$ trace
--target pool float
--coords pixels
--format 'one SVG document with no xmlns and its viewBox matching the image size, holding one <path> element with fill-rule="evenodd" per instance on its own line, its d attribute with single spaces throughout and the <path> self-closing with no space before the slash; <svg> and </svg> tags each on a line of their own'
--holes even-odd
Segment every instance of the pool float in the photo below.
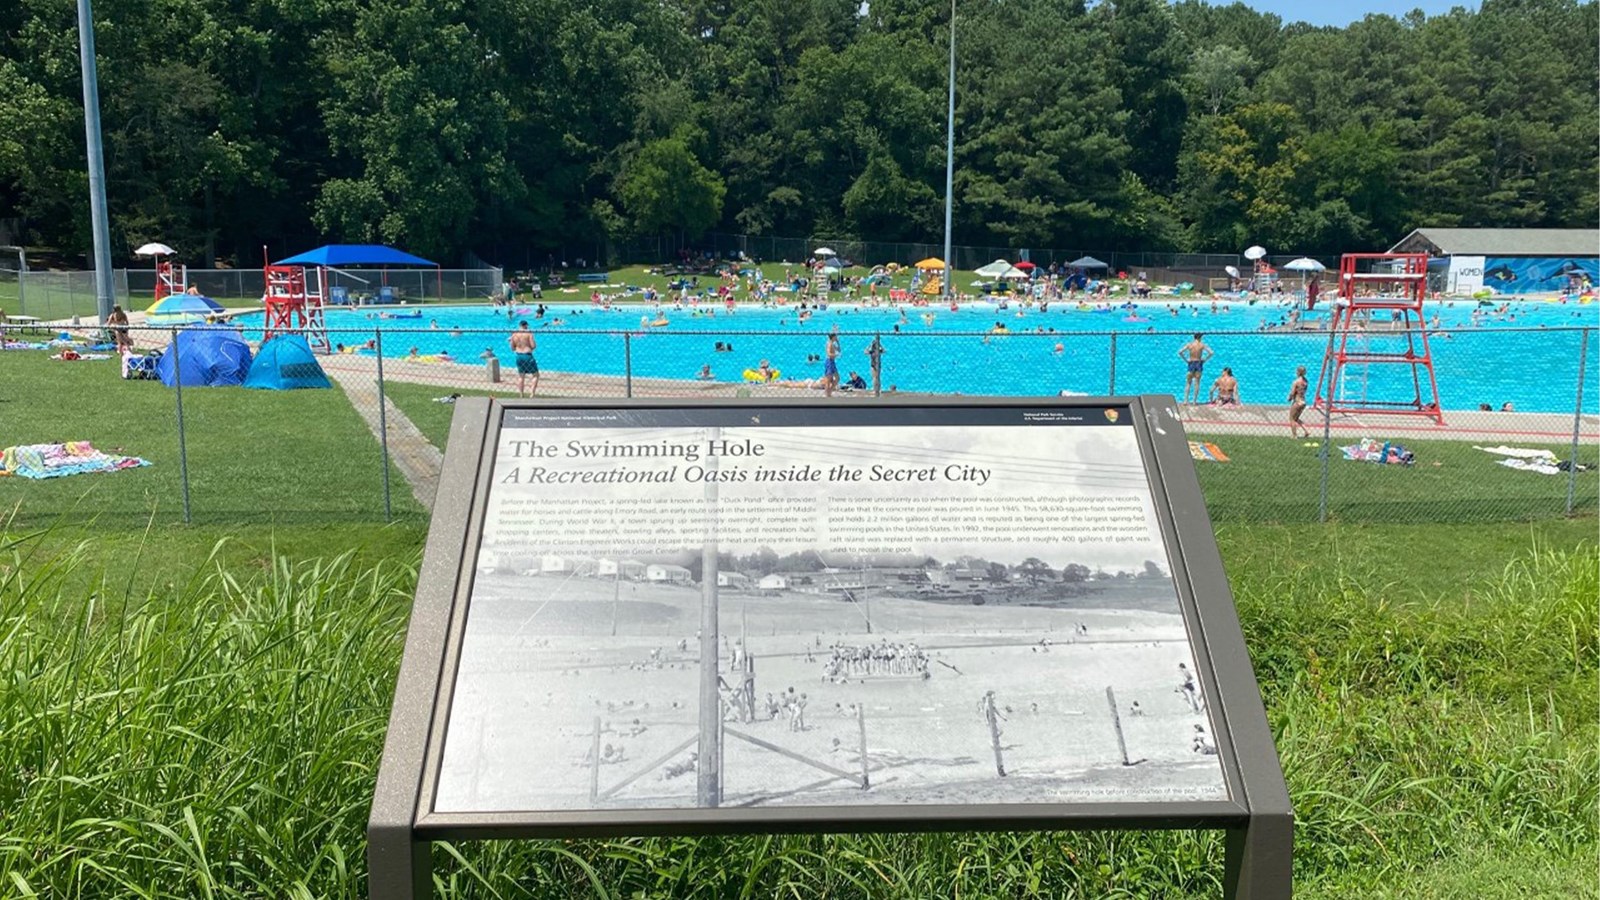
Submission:
<svg viewBox="0 0 1600 900">
<path fill-rule="evenodd" d="M 650 327 L 662 327 L 667 326 L 671 323 L 664 317 L 660 317 L 648 323 Z"/>
<path fill-rule="evenodd" d="M 743 379 L 750 382 L 763 383 L 776 380 L 780 377 L 781 372 L 775 369 L 771 371 L 770 376 L 764 376 L 759 370 L 753 369 L 746 369 L 743 373 Z"/>
<path fill-rule="evenodd" d="M 1122 317 L 1121 321 L 1128 322 L 1148 322 L 1152 320 L 1147 318 L 1134 315 L 1130 315 Z"/>
<path fill-rule="evenodd" d="M 380 313 L 380 318 L 392 320 L 397 319 L 418 319 L 422 318 L 422 312 L 419 310 L 415 312 L 407 314 Z"/>
<path fill-rule="evenodd" d="M 1010 334 L 1009 329 L 1002 325 L 998 325 L 990 330 L 990 334 L 1001 335 L 1005 335 Z"/>
</svg>

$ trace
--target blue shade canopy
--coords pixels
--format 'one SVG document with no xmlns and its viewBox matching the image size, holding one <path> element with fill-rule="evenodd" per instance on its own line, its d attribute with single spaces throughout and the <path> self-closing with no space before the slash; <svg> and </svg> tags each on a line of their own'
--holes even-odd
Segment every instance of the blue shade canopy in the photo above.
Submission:
<svg viewBox="0 0 1600 900">
<path fill-rule="evenodd" d="M 312 265 L 334 267 L 370 265 L 415 266 L 434 267 L 436 263 L 384 245 L 347 245 L 335 244 L 325 246 L 277 261 L 274 265 Z"/>
</svg>

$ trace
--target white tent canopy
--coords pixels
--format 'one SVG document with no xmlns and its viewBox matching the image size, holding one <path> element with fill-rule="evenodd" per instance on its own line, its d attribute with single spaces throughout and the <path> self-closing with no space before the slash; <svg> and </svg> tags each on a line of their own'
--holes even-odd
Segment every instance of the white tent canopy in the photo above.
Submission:
<svg viewBox="0 0 1600 900">
<path fill-rule="evenodd" d="M 1009 262 L 1003 259 L 998 259 L 975 270 L 974 274 L 986 278 L 1004 278 L 1006 273 L 1014 268 Z"/>
</svg>

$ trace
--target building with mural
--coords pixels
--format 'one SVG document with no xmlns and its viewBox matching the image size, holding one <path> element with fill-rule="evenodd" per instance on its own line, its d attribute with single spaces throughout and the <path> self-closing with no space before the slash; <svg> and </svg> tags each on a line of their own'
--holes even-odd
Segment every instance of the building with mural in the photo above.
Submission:
<svg viewBox="0 0 1600 900">
<path fill-rule="evenodd" d="M 1418 228 L 1390 248 L 1392 253 L 1426 252 L 1430 255 L 1431 284 L 1437 290 L 1454 295 L 1470 295 L 1486 291 L 1498 295 L 1575 293 L 1600 285 L 1600 229 L 1494 228 Z"/>
</svg>

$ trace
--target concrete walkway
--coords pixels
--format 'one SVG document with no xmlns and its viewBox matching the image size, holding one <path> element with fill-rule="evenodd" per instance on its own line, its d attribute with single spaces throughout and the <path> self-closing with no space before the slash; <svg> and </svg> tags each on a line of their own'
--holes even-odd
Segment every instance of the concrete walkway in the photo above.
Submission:
<svg viewBox="0 0 1600 900">
<path fill-rule="evenodd" d="M 1524 441 L 1545 444 L 1571 442 L 1573 431 L 1573 414 L 1507 412 L 1446 409 L 1443 427 L 1426 418 L 1388 414 L 1334 415 L 1328 425 L 1335 438 L 1360 437 L 1458 440 L 1480 442 Z M 1185 429 L 1193 433 L 1214 433 L 1288 435 L 1287 405 L 1251 405 L 1223 408 L 1206 405 L 1185 405 L 1181 407 Z M 1600 440 L 1600 416 L 1583 415 L 1580 424 L 1580 442 L 1592 444 Z M 1324 429 L 1321 411 L 1308 408 L 1301 418 L 1316 437 Z"/>
<path fill-rule="evenodd" d="M 338 384 L 379 442 L 383 444 L 383 431 L 386 419 L 388 437 L 387 446 L 390 458 L 407 481 L 417 502 L 432 512 L 442 465 L 442 454 L 392 401 L 385 397 L 382 402 L 383 418 L 379 415 L 380 405 L 375 372 L 365 373 L 324 365 L 328 375 Z"/>
</svg>

